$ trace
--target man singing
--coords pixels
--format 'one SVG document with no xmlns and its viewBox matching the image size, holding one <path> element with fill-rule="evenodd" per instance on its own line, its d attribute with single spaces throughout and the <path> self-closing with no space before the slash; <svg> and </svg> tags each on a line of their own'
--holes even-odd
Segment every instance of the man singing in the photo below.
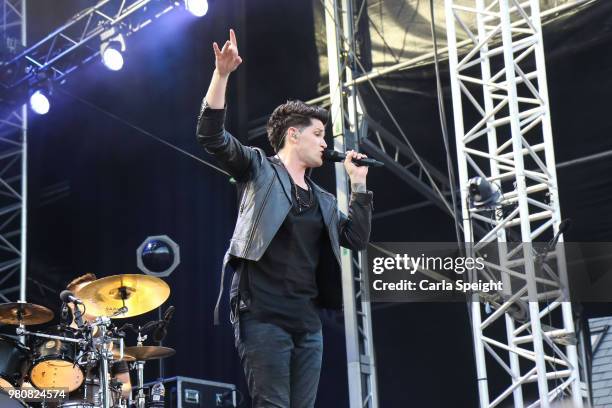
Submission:
<svg viewBox="0 0 612 408">
<path fill-rule="evenodd" d="M 367 167 L 357 167 L 351 160 L 367 156 L 349 150 L 344 165 L 351 182 L 352 191 L 348 217 L 338 212 L 336 198 L 318 186 L 305 175 L 307 169 L 323 165 L 322 153 L 327 145 L 324 139 L 327 110 L 292 100 L 277 107 L 269 119 L 267 127 L 268 138 L 277 156 L 267 157 L 261 149 L 244 146 L 224 129 L 226 87 L 229 76 L 241 63 L 234 31 L 230 29 L 230 38 L 221 49 L 213 42 L 216 67 L 201 109 L 197 130 L 198 141 L 235 178 L 240 202 L 236 226 L 224 261 L 220 292 L 215 311 L 215 324 L 218 320 L 218 307 L 223 291 L 223 277 L 226 265 L 230 264 L 234 270 L 230 295 L 230 319 L 234 326 L 235 342 L 244 370 L 254 407 L 314 408 L 321 366 L 322 338 L 319 308 L 341 309 L 342 305 L 340 266 L 340 245 L 355 250 L 364 249 L 369 242 L 372 194 L 366 190 Z"/>
</svg>

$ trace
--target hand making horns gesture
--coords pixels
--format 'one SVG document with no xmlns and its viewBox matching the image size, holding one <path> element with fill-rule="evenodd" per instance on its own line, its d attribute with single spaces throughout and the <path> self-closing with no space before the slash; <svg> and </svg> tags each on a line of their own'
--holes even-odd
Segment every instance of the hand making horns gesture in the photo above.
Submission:
<svg viewBox="0 0 612 408">
<path fill-rule="evenodd" d="M 220 49 L 217 43 L 213 41 L 213 48 L 215 55 L 216 68 L 219 74 L 223 76 L 227 76 L 236 69 L 241 63 L 243 59 L 239 56 L 236 36 L 234 30 L 230 29 L 229 33 L 231 38 L 224 44 L 222 49 Z"/>
</svg>

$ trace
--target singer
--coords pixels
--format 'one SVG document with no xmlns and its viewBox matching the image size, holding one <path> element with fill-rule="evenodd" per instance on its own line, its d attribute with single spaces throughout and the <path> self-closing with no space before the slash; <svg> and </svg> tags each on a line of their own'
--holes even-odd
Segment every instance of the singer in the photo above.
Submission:
<svg viewBox="0 0 612 408">
<path fill-rule="evenodd" d="M 347 152 L 344 166 L 351 182 L 352 190 L 348 216 L 338 212 L 336 199 L 305 175 L 307 169 L 319 167 L 323 164 L 322 152 L 327 145 L 324 139 L 328 113 L 324 109 L 307 105 L 300 101 L 290 101 L 277 107 L 269 119 L 267 127 L 268 138 L 276 155 L 268 158 L 261 149 L 244 146 L 224 129 L 225 95 L 229 76 L 241 64 L 235 32 L 230 29 L 230 38 L 221 49 L 213 42 L 216 67 L 199 115 L 197 129 L 197 140 L 237 181 L 239 204 L 237 223 L 223 265 L 219 296 L 215 310 L 215 323 L 218 323 L 218 308 L 223 292 L 223 278 L 228 264 L 234 271 L 230 293 L 230 320 L 233 324 L 236 347 L 243 366 L 254 407 L 282 407 L 301 408 L 314 407 L 322 360 L 322 330 L 318 312 L 320 308 L 340 309 L 342 305 L 340 266 L 340 245 L 359 251 L 367 246 L 370 233 L 372 193 L 366 190 L 367 167 L 357 167 L 352 161 L 366 156 L 352 151 Z"/>
</svg>

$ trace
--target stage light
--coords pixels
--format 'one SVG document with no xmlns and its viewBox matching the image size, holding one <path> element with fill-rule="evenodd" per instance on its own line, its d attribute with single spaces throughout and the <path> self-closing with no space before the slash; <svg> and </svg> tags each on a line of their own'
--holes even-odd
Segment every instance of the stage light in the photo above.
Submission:
<svg viewBox="0 0 612 408">
<path fill-rule="evenodd" d="M 167 235 L 153 236 L 147 237 L 137 250 L 137 267 L 146 274 L 158 277 L 165 277 L 171 274 L 180 262 L 180 247 L 171 239 Z"/>
<path fill-rule="evenodd" d="M 481 177 L 474 177 L 468 181 L 468 189 L 470 201 L 470 208 L 486 208 L 491 209 L 500 204 L 501 198 L 501 192 L 499 188 L 496 184 L 493 184 Z"/>
<path fill-rule="evenodd" d="M 32 110 L 39 115 L 43 115 L 49 112 L 50 107 L 50 103 L 47 92 L 40 90 L 36 90 L 30 97 L 29 103 Z"/>
<path fill-rule="evenodd" d="M 117 41 L 110 41 L 102 53 L 102 60 L 105 66 L 109 69 L 113 71 L 118 71 L 123 67 L 124 61 L 123 56 L 121 50 L 121 44 Z"/>
<path fill-rule="evenodd" d="M 208 0 L 185 0 L 185 8 L 192 14 L 197 17 L 201 17 L 207 14 L 208 8 Z"/>
<path fill-rule="evenodd" d="M 126 51 L 125 39 L 121 33 L 117 33 L 115 29 L 111 28 L 100 35 L 100 52 L 103 64 L 109 69 L 113 71 L 118 71 L 123 67 L 124 63 L 123 53 Z"/>
</svg>

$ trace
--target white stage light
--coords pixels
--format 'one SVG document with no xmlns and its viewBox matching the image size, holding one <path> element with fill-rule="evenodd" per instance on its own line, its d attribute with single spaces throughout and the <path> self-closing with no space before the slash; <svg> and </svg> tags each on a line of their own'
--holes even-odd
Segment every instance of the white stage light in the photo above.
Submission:
<svg viewBox="0 0 612 408">
<path fill-rule="evenodd" d="M 116 71 L 120 70 L 123 66 L 124 62 L 122 53 L 117 49 L 110 46 L 103 51 L 102 60 L 105 66 L 112 71 Z"/>
<path fill-rule="evenodd" d="M 104 32 L 100 36 L 101 43 L 100 44 L 100 53 L 103 64 L 110 70 L 115 71 L 121 70 L 124 64 L 124 59 L 123 54 L 126 50 L 125 40 L 122 34 L 116 32 L 114 28 Z"/>
<path fill-rule="evenodd" d="M 35 91 L 30 97 L 30 106 L 33 111 L 38 114 L 41 115 L 47 114 L 50 108 L 50 103 L 48 97 L 40 90 Z"/>
<path fill-rule="evenodd" d="M 208 8 L 208 0 L 185 0 L 185 8 L 192 14 L 197 17 L 201 17 L 207 14 Z"/>
</svg>

